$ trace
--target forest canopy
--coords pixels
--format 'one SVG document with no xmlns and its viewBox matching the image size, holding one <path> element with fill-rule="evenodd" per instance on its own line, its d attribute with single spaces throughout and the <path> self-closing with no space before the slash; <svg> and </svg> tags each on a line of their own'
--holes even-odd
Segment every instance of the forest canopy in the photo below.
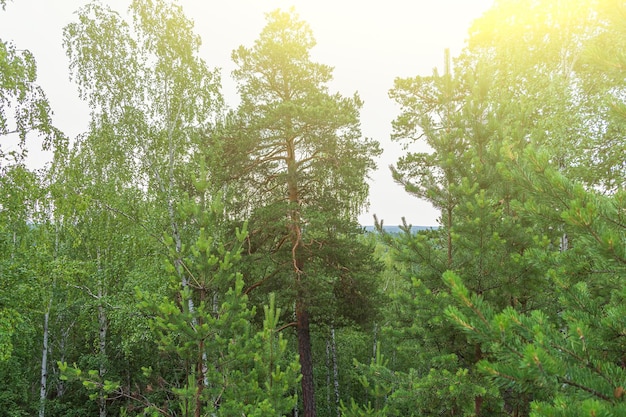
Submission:
<svg viewBox="0 0 626 417">
<path fill-rule="evenodd" d="M 441 212 L 438 227 L 387 229 L 382 222 L 367 232 L 357 221 L 370 195 L 368 180 L 381 155 L 380 143 L 361 134 L 362 100 L 357 91 L 347 95 L 332 91 L 333 65 L 314 59 L 315 35 L 295 9 L 270 11 L 257 39 L 232 51 L 238 102 L 234 107 L 223 97 L 222 74 L 200 55 L 201 41 L 183 7 L 167 0 L 133 0 L 125 13 L 95 1 L 80 8 L 62 33 L 69 73 L 91 118 L 85 132 L 70 138 L 53 124 L 52 107 L 37 80 L 35 56 L 8 41 L 0 41 L 0 387 L 0 409 L 9 416 L 346 416 L 626 416 L 626 139 L 625 77 L 626 5 L 618 0 L 527 1 L 499 0 L 469 29 L 467 46 L 455 57 L 446 52 L 442 70 L 394 79 L 388 97 L 399 108 L 388 133 L 405 150 L 388 173 L 411 196 L 430 203 Z M 25 160 L 30 147 L 43 145 L 54 157 L 44 169 L 31 169 Z"/>
</svg>

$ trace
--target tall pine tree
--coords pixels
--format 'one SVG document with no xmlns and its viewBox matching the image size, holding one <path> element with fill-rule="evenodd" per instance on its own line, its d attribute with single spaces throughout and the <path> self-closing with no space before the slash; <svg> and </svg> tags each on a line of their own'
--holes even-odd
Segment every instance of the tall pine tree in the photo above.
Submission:
<svg viewBox="0 0 626 417">
<path fill-rule="evenodd" d="M 295 321 L 302 374 L 302 397 L 305 417 L 316 416 L 310 329 L 312 311 L 321 305 L 328 290 L 326 282 L 339 281 L 351 288 L 359 285 L 357 277 L 352 275 L 351 267 L 358 269 L 356 262 L 346 265 L 346 260 L 332 255 L 334 250 L 348 250 L 358 232 L 356 217 L 365 203 L 368 194 L 367 175 L 374 168 L 373 157 L 379 153 L 377 142 L 362 138 L 359 125 L 360 100 L 358 96 L 348 97 L 330 93 L 327 86 L 332 77 L 332 68 L 311 61 L 310 50 L 315 44 L 311 29 L 292 12 L 275 11 L 267 14 L 267 24 L 252 47 L 240 47 L 232 53 L 237 68 L 233 73 L 238 82 L 241 104 L 230 122 L 231 136 L 223 139 L 232 150 L 233 166 L 239 169 L 231 175 L 242 180 L 251 218 L 251 243 L 260 245 L 273 262 L 267 275 L 274 278 L 268 285 L 276 285 L 277 280 L 283 280 L 283 288 L 288 290 L 290 302 L 295 305 Z"/>
</svg>

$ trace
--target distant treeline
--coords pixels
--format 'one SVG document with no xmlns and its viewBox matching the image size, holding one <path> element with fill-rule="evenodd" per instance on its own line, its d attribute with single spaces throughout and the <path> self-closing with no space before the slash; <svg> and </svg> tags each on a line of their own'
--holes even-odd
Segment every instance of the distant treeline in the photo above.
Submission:
<svg viewBox="0 0 626 417">
<path fill-rule="evenodd" d="M 383 226 L 382 229 L 387 233 L 394 234 L 398 234 L 403 232 L 401 226 Z M 411 225 L 411 233 L 416 233 L 423 230 L 436 229 L 439 227 L 437 226 L 417 226 Z M 363 227 L 366 232 L 376 232 L 377 230 L 376 226 L 372 225 L 368 225 Z"/>
</svg>

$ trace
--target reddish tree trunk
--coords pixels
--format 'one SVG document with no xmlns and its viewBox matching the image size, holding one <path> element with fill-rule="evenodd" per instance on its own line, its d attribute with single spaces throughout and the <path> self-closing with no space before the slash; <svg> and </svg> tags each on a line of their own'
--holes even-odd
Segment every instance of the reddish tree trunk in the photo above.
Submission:
<svg viewBox="0 0 626 417">
<path fill-rule="evenodd" d="M 286 142 L 286 152 L 288 200 L 292 206 L 289 215 L 291 220 L 290 229 L 292 248 L 292 260 L 297 288 L 296 303 L 296 312 L 298 347 L 302 378 L 301 382 L 304 417 L 316 417 L 315 391 L 313 377 L 313 366 L 309 322 L 309 314 L 306 303 L 307 293 L 304 281 L 306 278 L 304 274 L 304 259 L 302 253 L 303 248 L 301 222 L 299 209 L 298 166 L 295 149 L 295 136 L 289 138 Z"/>
<path fill-rule="evenodd" d="M 313 375 L 313 367 L 309 323 L 309 314 L 302 300 L 298 299 L 296 303 L 297 331 L 299 356 L 302 378 L 301 383 L 302 389 L 303 413 L 304 417 L 316 417 L 316 411 Z"/>
</svg>

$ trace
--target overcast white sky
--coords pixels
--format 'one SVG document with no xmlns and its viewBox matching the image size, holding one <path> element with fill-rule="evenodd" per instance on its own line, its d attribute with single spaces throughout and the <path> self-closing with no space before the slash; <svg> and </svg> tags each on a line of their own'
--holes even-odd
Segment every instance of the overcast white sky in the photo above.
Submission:
<svg viewBox="0 0 626 417">
<path fill-rule="evenodd" d="M 294 6 L 296 11 L 312 28 L 318 44 L 312 52 L 314 60 L 335 67 L 331 89 L 350 96 L 357 90 L 365 103 L 361 115 L 363 135 L 378 140 L 384 150 L 371 182 L 369 211 L 360 216 L 361 225 L 373 224 L 373 214 L 384 220 L 386 225 L 399 225 L 403 216 L 414 225 L 436 225 L 439 213 L 428 204 L 407 195 L 401 187 L 393 182 L 388 168 L 401 154 L 400 145 L 390 142 L 391 124 L 398 110 L 387 94 L 395 78 L 430 74 L 434 67 L 442 68 L 444 48 L 449 48 L 455 57 L 463 46 L 471 22 L 491 6 L 493 0 L 397 0 L 375 1 L 350 0 L 182 0 L 182 5 L 187 15 L 192 18 L 203 41 L 202 55 L 209 65 L 222 68 L 223 90 L 228 103 L 236 103 L 235 87 L 229 76 L 234 67 L 230 59 L 231 51 L 240 45 L 251 46 L 265 24 L 264 13 L 280 7 L 284 9 Z M 4 12 L 0 11 L 0 39 L 13 41 L 19 49 L 29 49 L 37 59 L 39 81 L 48 96 L 55 114 L 54 123 L 71 138 L 86 130 L 89 110 L 78 98 L 75 86 L 68 79 L 68 63 L 62 47 L 62 28 L 75 19 L 74 11 L 88 1 L 82 0 L 12 0 Z M 101 0 L 116 10 L 125 12 L 129 0 Z"/>
</svg>

